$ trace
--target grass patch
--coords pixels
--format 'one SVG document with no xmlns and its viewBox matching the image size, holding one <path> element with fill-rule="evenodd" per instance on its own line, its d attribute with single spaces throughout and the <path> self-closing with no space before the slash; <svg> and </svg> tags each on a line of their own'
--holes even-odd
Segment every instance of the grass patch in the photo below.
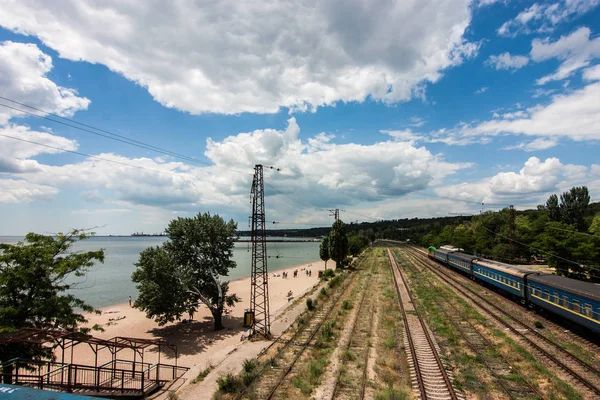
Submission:
<svg viewBox="0 0 600 400">
<path fill-rule="evenodd" d="M 219 390 L 223 393 L 236 393 L 240 391 L 243 387 L 243 383 L 241 379 L 231 373 L 227 373 L 222 375 L 217 379 L 217 383 Z"/>
<path fill-rule="evenodd" d="M 354 361 L 356 358 L 354 354 L 349 350 L 345 350 L 342 355 L 341 359 L 345 362 Z"/>
<path fill-rule="evenodd" d="M 385 389 L 376 393 L 374 399 L 377 400 L 406 400 L 410 399 L 410 395 L 407 391 L 399 389 L 394 389 L 389 387 Z"/>
<path fill-rule="evenodd" d="M 206 376 L 214 369 L 214 365 L 210 365 L 202 371 L 200 373 L 192 382 L 193 384 L 198 383 L 203 381 Z"/>
<path fill-rule="evenodd" d="M 347 300 L 344 300 L 342 303 L 342 308 L 345 310 L 349 310 L 353 308 L 353 307 L 352 303 Z"/>
</svg>

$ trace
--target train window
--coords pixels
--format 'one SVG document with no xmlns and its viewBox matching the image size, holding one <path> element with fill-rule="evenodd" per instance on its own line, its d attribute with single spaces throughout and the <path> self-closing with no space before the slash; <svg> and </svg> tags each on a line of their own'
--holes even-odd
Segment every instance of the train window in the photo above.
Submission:
<svg viewBox="0 0 600 400">
<path fill-rule="evenodd" d="M 562 299 L 562 304 L 560 304 L 564 307 L 567 307 L 568 309 L 569 305 L 569 301 L 567 296 L 563 296 Z"/>
<path fill-rule="evenodd" d="M 544 293 L 543 298 L 548 299 L 550 299 L 550 294 L 549 290 L 544 290 Z"/>
<path fill-rule="evenodd" d="M 588 304 L 584 304 L 584 306 L 583 311 L 586 316 L 591 317 L 593 316 L 593 311 L 592 306 Z"/>
<path fill-rule="evenodd" d="M 553 302 L 558 304 L 559 302 L 559 296 L 557 292 L 553 292 L 553 298 L 552 300 Z"/>
<path fill-rule="evenodd" d="M 580 302 L 577 300 L 573 300 L 572 305 L 572 310 L 578 313 L 580 313 L 581 309 L 580 308 Z"/>
</svg>

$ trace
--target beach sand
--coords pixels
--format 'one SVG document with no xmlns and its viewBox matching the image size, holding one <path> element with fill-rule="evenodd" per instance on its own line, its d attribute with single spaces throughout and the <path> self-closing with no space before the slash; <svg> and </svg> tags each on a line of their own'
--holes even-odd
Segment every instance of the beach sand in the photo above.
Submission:
<svg viewBox="0 0 600 400">
<path fill-rule="evenodd" d="M 145 313 L 131 307 L 126 303 L 101 309 L 102 315 L 87 314 L 88 326 L 99 324 L 104 328 L 104 332 L 92 332 L 93 336 L 104 339 L 110 339 L 118 336 L 165 340 L 177 346 L 178 354 L 177 365 L 191 368 L 218 364 L 240 341 L 244 329 L 242 325 L 244 310 L 249 307 L 250 298 L 250 277 L 230 282 L 230 292 L 238 295 L 242 301 L 234 306 L 229 314 L 223 316 L 223 323 L 226 328 L 217 332 L 213 331 L 212 317 L 207 307 L 202 306 L 194 316 L 194 320 L 188 323 L 176 322 L 160 326 L 151 319 L 146 318 Z M 275 277 L 273 272 L 269 272 L 269 289 L 271 322 L 298 297 L 318 283 L 318 270 L 324 270 L 323 260 L 310 263 L 274 272 L 280 277 Z M 77 364 L 94 365 L 96 356 L 89 346 L 83 344 L 75 347 L 72 362 Z M 143 362 L 154 363 L 158 362 L 157 348 L 147 348 L 143 355 Z M 175 364 L 175 353 L 168 349 L 162 349 L 160 363 Z M 108 349 L 98 351 L 98 365 L 111 361 L 112 355 Z M 116 354 L 118 359 L 133 360 L 134 350 L 125 349 Z M 65 353 L 65 362 L 71 361 L 71 354 L 68 349 Z M 287 293 L 292 290 L 292 301 L 288 302 Z M 307 276 L 305 272 L 307 268 L 312 270 L 312 277 Z M 288 279 L 283 279 L 281 275 L 284 271 L 288 272 Z M 293 270 L 298 270 L 298 277 L 293 277 Z M 62 355 L 59 351 L 57 358 L 60 362 Z M 334 267 L 334 263 L 330 261 L 328 267 Z M 140 361 L 139 353 L 135 358 Z"/>
</svg>

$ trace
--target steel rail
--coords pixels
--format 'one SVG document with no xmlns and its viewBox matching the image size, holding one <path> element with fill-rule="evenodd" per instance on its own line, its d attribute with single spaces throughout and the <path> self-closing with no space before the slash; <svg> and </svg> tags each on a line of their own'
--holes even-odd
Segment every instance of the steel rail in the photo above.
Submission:
<svg viewBox="0 0 600 400">
<path fill-rule="evenodd" d="M 434 268 L 428 263 L 421 261 L 422 264 L 438 276 L 443 276 L 453 282 L 453 287 L 467 298 L 475 297 L 480 300 L 499 313 L 509 318 L 522 326 L 547 343 L 553 346 L 565 355 L 572 359 L 585 368 L 599 375 L 599 371 L 552 341 L 529 327 L 507 312 L 484 297 L 474 291 L 465 284 L 452 277 L 449 273 L 443 272 Z M 543 355 L 581 383 L 598 396 L 600 396 L 600 388 L 595 385 L 586 378 L 582 376 L 552 354 L 538 345 L 523 333 L 518 330 L 502 318 L 496 313 L 480 303 L 475 302 L 478 306 L 513 333 L 526 341 L 530 346 Z"/>
<path fill-rule="evenodd" d="M 429 398 L 426 387 L 421 374 L 421 370 L 417 356 L 416 348 L 412 339 L 405 308 L 402 302 L 398 281 L 394 272 L 394 268 L 399 274 L 411 302 L 415 304 L 414 300 L 401 270 L 398 266 L 389 248 L 387 248 L 388 255 L 395 283 L 397 293 L 403 316 L 405 327 L 410 348 L 419 385 L 419 391 L 421 395 L 421 399 L 425 399 Z M 415 313 L 424 332 L 424 335 L 428 343 L 446 387 L 452 400 L 458 400 L 458 397 L 450 380 L 443 364 L 436 349 L 432 338 L 422 317 L 415 307 Z"/>
</svg>

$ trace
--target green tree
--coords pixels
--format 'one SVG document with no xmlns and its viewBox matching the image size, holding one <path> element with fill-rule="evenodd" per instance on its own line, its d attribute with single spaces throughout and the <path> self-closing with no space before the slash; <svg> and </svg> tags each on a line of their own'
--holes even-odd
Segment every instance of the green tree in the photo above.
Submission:
<svg viewBox="0 0 600 400">
<path fill-rule="evenodd" d="M 561 221 L 562 217 L 561 214 L 561 210 L 559 205 L 558 196 L 555 194 L 551 194 L 553 195 L 550 195 L 546 203 L 546 207 L 545 208 L 548 214 L 549 219 L 552 221 Z"/>
<path fill-rule="evenodd" d="M 326 236 L 325 237 L 324 236 L 320 245 L 320 259 L 324 261 L 325 263 L 325 269 L 327 269 L 327 262 L 330 258 L 329 249 L 329 238 L 330 237 Z"/>
<path fill-rule="evenodd" d="M 346 231 L 346 225 L 342 220 L 338 220 L 333 223 L 329 236 L 329 251 L 331 259 L 336 262 L 336 267 L 341 267 L 345 258 L 348 253 L 348 239 Z"/>
<path fill-rule="evenodd" d="M 77 241 L 86 239 L 91 235 L 83 230 L 73 230 L 67 234 L 59 233 L 54 236 L 50 236 L 31 233 L 27 234 L 24 241 L 16 244 L 0 244 L 0 333 L 13 332 L 21 328 L 60 329 L 71 331 L 89 332 L 90 329 L 80 327 L 88 320 L 78 311 L 93 312 L 94 308 L 67 291 L 75 286 L 73 277 L 82 277 L 97 262 L 104 262 L 104 250 L 85 252 L 72 252 L 71 248 Z M 16 357 L 40 359 L 53 357 L 52 349 L 28 344 L 0 344 L 0 362 Z M 94 325 L 93 329 L 101 329 Z"/>
<path fill-rule="evenodd" d="M 590 226 L 589 231 L 591 233 L 600 236 L 600 214 L 599 214 L 595 216 L 594 217 Z"/>
<path fill-rule="evenodd" d="M 574 187 L 560 195 L 561 202 L 560 206 L 561 210 L 562 222 L 566 224 L 575 226 L 580 231 L 586 231 L 585 219 L 586 213 L 590 200 L 589 192 L 587 187 L 583 186 L 579 187 Z"/>
<path fill-rule="evenodd" d="M 348 250 L 350 254 L 354 257 L 358 255 L 367 244 L 368 240 L 366 237 L 362 237 L 355 235 L 353 235 L 348 238 Z"/>
<path fill-rule="evenodd" d="M 232 220 L 225 222 L 220 216 L 203 213 L 191 218 L 179 218 L 171 221 L 165 231 L 169 239 L 161 246 L 144 250 L 140 255 L 136 270 L 132 275 L 132 280 L 138 284 L 139 295 L 135 302 L 134 306 L 146 312 L 147 317 L 153 317 L 161 325 L 181 318 L 183 314 L 195 309 L 200 304 L 207 305 L 214 319 L 214 330 L 222 330 L 222 315 L 225 305 L 231 306 L 240 301 L 236 294 L 228 294 L 228 282 L 222 282 L 220 277 L 227 276 L 230 269 L 235 268 L 236 264 L 232 259 L 232 250 L 234 246 L 233 235 L 238 225 Z"/>
</svg>

